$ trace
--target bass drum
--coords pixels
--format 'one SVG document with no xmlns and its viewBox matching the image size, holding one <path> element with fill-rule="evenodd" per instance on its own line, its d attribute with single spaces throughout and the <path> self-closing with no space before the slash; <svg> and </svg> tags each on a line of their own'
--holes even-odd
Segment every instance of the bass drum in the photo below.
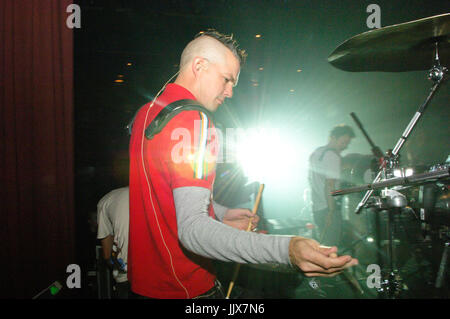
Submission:
<svg viewBox="0 0 450 319">
<path fill-rule="evenodd" d="M 354 193 L 341 196 L 341 212 L 344 223 L 343 248 L 351 253 L 359 260 L 360 264 L 368 265 L 378 262 L 378 256 L 376 244 L 376 222 L 374 214 L 371 210 L 363 209 L 359 214 L 355 214 L 355 210 L 366 192 Z M 339 188 L 343 189 L 373 182 L 378 168 L 378 161 L 373 155 L 349 154 L 342 158 L 341 184 Z"/>
</svg>

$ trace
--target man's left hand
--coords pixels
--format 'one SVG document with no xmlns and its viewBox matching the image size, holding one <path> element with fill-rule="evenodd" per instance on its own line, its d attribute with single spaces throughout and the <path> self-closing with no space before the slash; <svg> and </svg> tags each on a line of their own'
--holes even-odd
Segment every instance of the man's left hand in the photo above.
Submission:
<svg viewBox="0 0 450 319">
<path fill-rule="evenodd" d="M 223 223 L 235 228 L 246 231 L 248 228 L 250 222 L 251 222 L 251 226 L 250 230 L 254 230 L 257 226 L 260 219 L 258 215 L 253 214 L 249 209 L 238 208 L 232 209 L 227 210 L 223 219 Z"/>
</svg>

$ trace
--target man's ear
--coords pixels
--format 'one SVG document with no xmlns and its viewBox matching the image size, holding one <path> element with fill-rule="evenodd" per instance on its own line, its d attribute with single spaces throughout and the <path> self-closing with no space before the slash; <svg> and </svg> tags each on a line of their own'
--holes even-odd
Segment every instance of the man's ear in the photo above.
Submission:
<svg viewBox="0 0 450 319">
<path fill-rule="evenodd" d="M 193 59 L 192 66 L 192 72 L 197 76 L 198 73 L 203 69 L 207 69 L 208 65 L 208 61 L 205 59 L 201 57 L 197 57 Z"/>
</svg>

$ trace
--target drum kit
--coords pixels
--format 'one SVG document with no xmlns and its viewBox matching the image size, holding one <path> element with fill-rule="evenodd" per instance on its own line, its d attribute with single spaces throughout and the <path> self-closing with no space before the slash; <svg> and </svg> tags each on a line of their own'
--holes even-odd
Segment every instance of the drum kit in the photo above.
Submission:
<svg viewBox="0 0 450 319">
<path fill-rule="evenodd" d="M 450 162 L 435 164 L 415 174 L 409 172 L 400 166 L 400 151 L 440 86 L 445 82 L 447 74 L 446 65 L 450 65 L 450 14 L 443 14 L 414 21 L 386 27 L 366 32 L 351 38 L 337 47 L 327 59 L 334 67 L 351 72 L 399 72 L 428 70 L 428 79 L 433 83 L 430 92 L 410 121 L 394 148 L 384 153 L 374 144 L 355 113 L 350 114 L 353 119 L 371 146 L 372 155 L 351 154 L 342 160 L 350 175 L 345 179 L 351 183 L 342 183 L 343 188 L 332 192 L 331 196 L 345 198 L 353 195 L 353 203 L 341 201 L 342 211 L 350 214 L 352 232 L 357 233 L 355 242 L 348 245 L 341 253 L 356 252 L 354 257 L 382 263 L 382 270 L 376 290 L 378 297 L 392 299 L 408 297 L 405 292 L 408 288 L 401 275 L 399 258 L 401 254 L 410 253 L 413 249 L 408 241 L 398 236 L 398 229 L 405 229 L 404 224 L 398 225 L 406 213 L 409 217 L 408 222 L 416 224 L 405 231 L 407 237 L 427 241 L 426 248 L 435 249 L 438 245 L 439 257 L 438 269 L 433 275 L 432 289 L 440 289 L 444 287 L 449 291 L 450 275 L 447 270 L 450 241 Z M 266 280 L 271 273 L 279 277 L 287 276 L 287 281 L 295 286 L 298 273 L 290 267 L 270 264 L 266 265 L 247 265 L 247 270 L 259 272 Z M 359 296 L 365 293 L 355 276 L 348 272 L 344 272 L 345 281 L 351 284 Z M 361 242 L 374 242 L 374 237 L 378 237 L 378 247 L 369 252 L 366 246 L 358 251 L 352 249 Z M 423 234 L 423 228 L 434 234 L 431 246 Z M 401 240 L 406 242 L 405 250 L 396 248 Z M 297 223 L 289 222 L 290 226 L 286 227 L 273 223 L 274 227 L 286 229 Z M 370 211 L 374 217 L 368 223 L 367 218 Z M 366 216 L 366 222 L 354 221 Z M 287 289 L 285 284 L 280 284 L 281 290 Z M 421 232 L 421 236 L 416 236 L 416 232 Z M 367 295 L 374 296 L 371 290 Z"/>
<path fill-rule="evenodd" d="M 419 174 L 406 174 L 405 169 L 400 166 L 400 151 L 436 93 L 445 81 L 448 71 L 446 67 L 450 62 L 450 14 L 443 14 L 414 21 L 386 27 L 366 32 L 349 39 L 337 47 L 328 58 L 329 63 L 342 70 L 352 72 L 399 72 L 428 70 L 428 78 L 432 83 L 429 94 L 413 116 L 393 149 L 384 154 L 373 142 L 354 113 L 351 116 L 371 146 L 373 155 L 377 160 L 376 174 L 372 182 L 337 190 L 330 195 L 338 197 L 349 194 L 364 194 L 354 209 L 353 214 L 360 217 L 363 209 L 387 215 L 387 259 L 385 272 L 378 288 L 379 292 L 389 298 L 398 298 L 402 296 L 403 286 L 394 250 L 397 216 L 407 209 L 415 211 L 423 225 L 439 233 L 439 244 L 443 250 L 434 284 L 434 288 L 442 288 L 449 276 L 447 268 L 450 240 L 450 206 L 449 183 L 450 163 L 436 164 Z M 411 189 L 417 189 L 418 196 L 412 196 Z"/>
</svg>

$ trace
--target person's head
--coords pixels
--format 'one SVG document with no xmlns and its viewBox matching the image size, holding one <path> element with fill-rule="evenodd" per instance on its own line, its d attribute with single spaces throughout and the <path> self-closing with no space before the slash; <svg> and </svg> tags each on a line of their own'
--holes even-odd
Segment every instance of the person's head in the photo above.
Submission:
<svg viewBox="0 0 450 319">
<path fill-rule="evenodd" d="M 175 82 L 185 87 L 195 96 L 198 101 L 211 111 L 215 111 L 218 107 L 227 98 L 231 98 L 233 94 L 233 87 L 237 85 L 241 65 L 244 63 L 246 55 L 244 51 L 239 48 L 237 43 L 232 36 L 223 35 L 214 30 L 210 30 L 205 32 L 200 32 L 185 48 L 182 53 L 180 61 L 180 73 Z"/>
<path fill-rule="evenodd" d="M 329 137 L 329 147 L 334 148 L 336 151 L 341 152 L 347 148 L 351 141 L 351 139 L 355 137 L 355 133 L 351 127 L 347 125 L 342 124 L 334 127 L 331 131 Z"/>
</svg>

